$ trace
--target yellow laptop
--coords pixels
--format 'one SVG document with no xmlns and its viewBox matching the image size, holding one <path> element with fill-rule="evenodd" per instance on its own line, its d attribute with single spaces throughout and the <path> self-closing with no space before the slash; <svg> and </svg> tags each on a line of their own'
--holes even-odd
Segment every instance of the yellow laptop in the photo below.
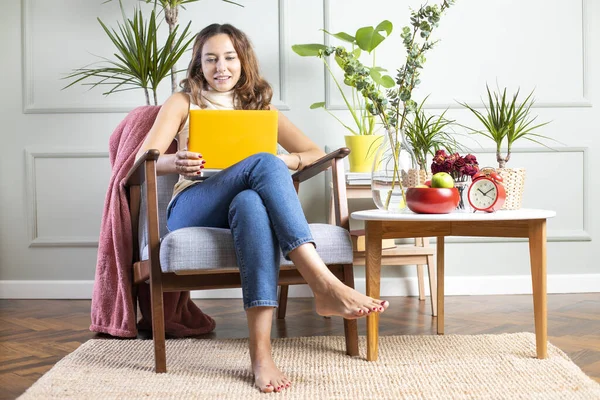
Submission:
<svg viewBox="0 0 600 400">
<path fill-rule="evenodd" d="M 205 163 L 200 179 L 205 179 L 226 168 L 252 155 L 260 152 L 277 153 L 278 110 L 190 110 L 189 121 L 189 136 L 188 151 L 201 153 Z"/>
</svg>

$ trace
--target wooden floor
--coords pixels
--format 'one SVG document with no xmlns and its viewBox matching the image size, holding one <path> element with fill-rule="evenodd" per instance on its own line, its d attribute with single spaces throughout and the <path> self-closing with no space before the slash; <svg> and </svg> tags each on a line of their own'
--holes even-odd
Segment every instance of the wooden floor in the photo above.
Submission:
<svg viewBox="0 0 600 400">
<path fill-rule="evenodd" d="M 0 399 L 12 399 L 21 394 L 60 359 L 77 348 L 82 343 L 97 336 L 88 331 L 90 300 L 0 300 Z M 561 349 L 588 375 L 600 383 L 600 293 L 589 294 L 548 295 L 548 327 L 549 341 Z M 534 332 L 532 305 L 532 297 L 528 295 L 506 296 L 454 296 L 446 298 L 446 334 L 478 334 L 526 332 Z M 392 305 L 380 318 L 380 334 L 385 335 L 435 335 L 435 319 L 430 316 L 429 300 L 420 303 L 415 297 L 386 298 Z M 340 318 L 326 318 L 316 316 L 312 299 L 300 299 L 290 298 L 288 306 L 288 315 L 285 321 L 276 321 L 273 325 L 272 337 L 291 337 L 321 335 L 344 335 Z M 202 309 L 217 320 L 217 329 L 205 338 L 247 338 L 247 329 L 241 299 L 220 300 L 196 300 Z M 359 334 L 364 335 L 366 331 L 366 323 L 361 321 L 359 325 Z"/>
</svg>

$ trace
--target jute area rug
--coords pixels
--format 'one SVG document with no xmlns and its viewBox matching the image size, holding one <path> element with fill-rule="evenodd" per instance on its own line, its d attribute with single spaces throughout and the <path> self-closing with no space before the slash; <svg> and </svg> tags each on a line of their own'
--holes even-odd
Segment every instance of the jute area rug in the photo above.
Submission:
<svg viewBox="0 0 600 400">
<path fill-rule="evenodd" d="M 249 365 L 247 340 L 188 339 L 167 341 L 167 374 L 153 373 L 153 349 L 151 341 L 94 339 L 85 343 L 58 363 L 32 386 L 20 399 L 190 399 L 261 399 L 276 398 L 311 399 L 600 399 L 600 385 L 587 376 L 559 349 L 549 344 L 549 359 L 541 360 L 535 359 L 535 336 L 531 333 L 461 336 L 384 336 L 379 338 L 379 361 L 367 362 L 363 357 L 351 357 L 344 355 L 344 337 L 318 337 L 278 339 L 272 340 L 275 361 L 293 382 L 293 386 L 281 393 L 262 394 L 254 387 Z M 365 338 L 360 337 L 362 352 L 367 348 Z"/>
</svg>

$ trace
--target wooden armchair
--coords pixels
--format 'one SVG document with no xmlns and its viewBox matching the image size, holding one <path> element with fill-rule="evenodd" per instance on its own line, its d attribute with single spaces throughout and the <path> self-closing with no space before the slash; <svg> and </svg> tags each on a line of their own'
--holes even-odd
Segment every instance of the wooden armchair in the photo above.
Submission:
<svg viewBox="0 0 600 400">
<path fill-rule="evenodd" d="M 148 281 L 150 285 L 153 336 L 155 355 L 155 372 L 166 372 L 166 361 L 163 292 L 241 287 L 239 271 L 235 262 L 235 253 L 229 229 L 205 228 L 188 228 L 168 233 L 166 226 L 166 210 L 177 175 L 156 176 L 156 162 L 160 153 L 156 150 L 149 150 L 133 166 L 127 177 L 126 184 L 129 194 L 134 248 L 132 264 L 134 291 L 136 285 Z M 334 274 L 348 286 L 354 287 L 354 278 L 352 266 L 353 257 L 352 244 L 349 232 L 348 210 L 345 190 L 343 158 L 349 154 L 349 149 L 341 148 L 326 155 L 292 176 L 297 192 L 300 183 L 331 167 L 334 185 L 335 206 L 335 225 L 325 224 L 309 224 L 317 245 L 317 250 L 324 262 Z M 292 263 L 281 257 L 282 263 L 278 282 L 283 286 L 306 283 Z M 358 355 L 358 333 L 356 320 L 344 320 L 344 327 L 347 355 Z M 188 253 L 205 252 L 200 257 L 189 259 L 175 258 L 175 254 L 187 254 L 185 247 L 191 244 L 195 248 Z M 207 237 L 219 241 L 219 249 L 212 248 Z M 207 246 L 197 246 L 203 239 Z"/>
</svg>

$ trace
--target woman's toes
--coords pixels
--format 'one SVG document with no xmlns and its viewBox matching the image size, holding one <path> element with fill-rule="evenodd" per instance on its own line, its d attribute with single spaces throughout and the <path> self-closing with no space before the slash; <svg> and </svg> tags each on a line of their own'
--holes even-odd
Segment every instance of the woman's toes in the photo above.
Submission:
<svg viewBox="0 0 600 400">
<path fill-rule="evenodd" d="M 388 308 L 389 306 L 389 302 L 384 300 L 380 302 L 380 304 L 383 308 L 384 310 Z"/>
<path fill-rule="evenodd" d="M 258 388 L 264 393 L 269 393 L 274 391 L 275 390 L 272 384 L 267 384 Z"/>
<path fill-rule="evenodd" d="M 285 382 L 283 379 L 279 379 L 275 381 L 275 391 L 279 392 L 284 389 L 285 389 Z"/>
</svg>

